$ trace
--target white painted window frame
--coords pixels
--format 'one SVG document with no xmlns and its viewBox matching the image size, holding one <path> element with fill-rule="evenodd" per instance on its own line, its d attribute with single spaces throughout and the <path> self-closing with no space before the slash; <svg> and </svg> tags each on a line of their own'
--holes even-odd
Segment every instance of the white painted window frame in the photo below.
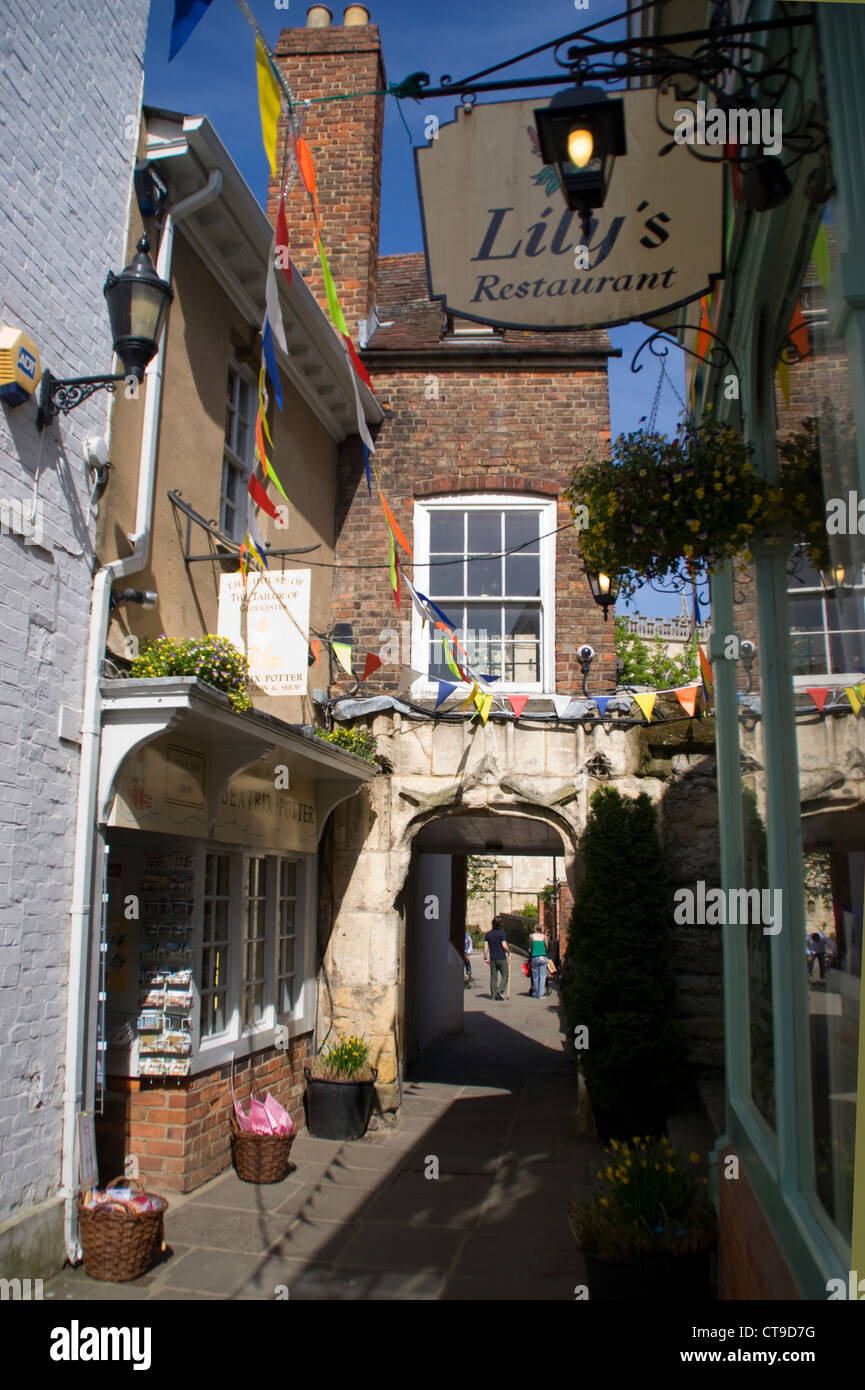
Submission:
<svg viewBox="0 0 865 1390">
<path fill-rule="evenodd" d="M 433 511 L 496 510 L 539 511 L 541 596 L 541 682 L 515 682 L 498 681 L 490 688 L 497 693 L 545 694 L 555 692 L 556 541 L 557 505 L 555 500 L 525 493 L 478 494 L 455 494 L 416 500 L 414 506 L 415 587 L 425 594 L 430 594 L 430 571 L 429 560 L 430 516 Z M 412 608 L 412 667 L 427 672 L 428 635 L 422 628 L 422 617 Z M 427 699 L 436 696 L 438 684 L 425 675 L 411 686 L 411 699 Z M 442 600 L 440 605 L 447 611 L 446 601 Z"/>
<path fill-rule="evenodd" d="M 245 457 L 237 453 L 234 447 L 235 440 L 230 440 L 224 433 L 218 512 L 219 525 L 222 530 L 224 506 L 228 500 L 225 488 L 226 474 L 228 469 L 240 474 L 240 480 L 242 484 L 239 502 L 230 504 L 235 508 L 235 527 L 229 538 L 236 541 L 242 540 L 246 530 L 246 510 L 242 493 L 243 487 L 247 487 L 253 466 L 255 445 L 255 395 L 257 388 L 253 375 L 235 359 L 230 358 L 227 369 L 226 404 L 230 397 L 235 416 L 238 411 L 237 392 L 233 381 L 243 381 L 250 393 L 250 417 L 248 423 L 248 443 Z"/>
</svg>

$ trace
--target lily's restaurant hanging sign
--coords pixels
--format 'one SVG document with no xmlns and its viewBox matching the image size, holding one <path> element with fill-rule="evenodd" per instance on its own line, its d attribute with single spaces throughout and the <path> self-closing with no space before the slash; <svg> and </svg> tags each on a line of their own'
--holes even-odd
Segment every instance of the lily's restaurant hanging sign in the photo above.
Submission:
<svg viewBox="0 0 865 1390">
<path fill-rule="evenodd" d="M 533 112 L 545 103 L 535 98 L 459 109 L 456 121 L 442 126 L 428 146 L 415 150 L 431 296 L 442 299 L 448 313 L 504 327 L 550 331 L 604 326 L 653 317 L 706 293 L 723 270 L 723 166 L 721 160 L 702 161 L 678 143 L 663 157 L 657 152 L 670 141 L 657 116 L 671 132 L 678 99 L 651 90 L 614 93 L 624 98 L 627 155 L 616 157 L 604 206 L 594 211 L 586 251 L 581 249 L 580 215 L 568 209 L 555 167 L 542 163 Z"/>
</svg>

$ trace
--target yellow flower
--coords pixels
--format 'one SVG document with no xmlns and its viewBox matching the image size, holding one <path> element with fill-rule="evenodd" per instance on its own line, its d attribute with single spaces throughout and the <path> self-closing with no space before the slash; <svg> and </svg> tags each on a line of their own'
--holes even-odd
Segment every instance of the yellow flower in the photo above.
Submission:
<svg viewBox="0 0 865 1390">
<path fill-rule="evenodd" d="M 690 1163 L 700 1163 L 700 1156 L 695 1152 L 691 1152 L 689 1156 Z"/>
<path fill-rule="evenodd" d="M 603 1196 L 600 1200 L 600 1204 L 605 1207 L 609 1205 L 608 1199 Z"/>
<path fill-rule="evenodd" d="M 669 1174 L 673 1174 L 675 1171 L 675 1167 L 671 1165 L 667 1165 L 667 1170 L 666 1170 Z"/>
<path fill-rule="evenodd" d="M 695 494 L 698 499 L 702 500 L 705 494 L 703 487 L 697 489 Z"/>
<path fill-rule="evenodd" d="M 655 1171 L 661 1171 L 661 1167 L 660 1163 L 656 1163 L 655 1166 Z"/>
</svg>

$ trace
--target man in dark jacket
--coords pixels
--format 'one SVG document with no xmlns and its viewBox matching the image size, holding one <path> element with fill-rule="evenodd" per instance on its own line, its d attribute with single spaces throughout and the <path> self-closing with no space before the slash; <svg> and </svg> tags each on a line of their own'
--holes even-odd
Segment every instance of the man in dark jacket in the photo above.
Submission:
<svg viewBox="0 0 865 1390">
<path fill-rule="evenodd" d="M 484 960 L 490 964 L 490 987 L 491 999 L 502 1001 L 508 985 L 510 949 L 505 938 L 501 917 L 496 916 L 493 920 L 491 929 L 485 934 L 484 951 Z"/>
</svg>

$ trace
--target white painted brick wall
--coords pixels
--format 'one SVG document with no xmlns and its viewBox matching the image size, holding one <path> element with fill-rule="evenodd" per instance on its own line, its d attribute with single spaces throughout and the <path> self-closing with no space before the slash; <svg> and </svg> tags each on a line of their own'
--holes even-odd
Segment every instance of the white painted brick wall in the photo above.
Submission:
<svg viewBox="0 0 865 1390">
<path fill-rule="evenodd" d="M 35 403 L 0 412 L 0 498 L 30 502 L 36 473 L 44 520 L 44 547 L 31 547 L 12 535 L 0 535 L 0 1220 L 53 1196 L 59 1187 L 69 923 L 78 763 L 77 746 L 57 742 L 58 706 L 81 710 L 93 558 L 93 528 L 81 445 L 85 436 L 106 433 L 110 398 L 103 391 L 40 435 L 35 428 Z M 139 111 L 149 0 L 64 0 L 37 6 L 31 0 L 3 0 L 0 29 L 0 322 L 21 327 L 37 342 L 43 366 L 61 377 L 112 371 L 109 325 L 102 289 L 107 271 L 123 266 L 135 140 L 127 136 L 128 118 Z"/>
</svg>

